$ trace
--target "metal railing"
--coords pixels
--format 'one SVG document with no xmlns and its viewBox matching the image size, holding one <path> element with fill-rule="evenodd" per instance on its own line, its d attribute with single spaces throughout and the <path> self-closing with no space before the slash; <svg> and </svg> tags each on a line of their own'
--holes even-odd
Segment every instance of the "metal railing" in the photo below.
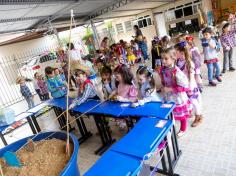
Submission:
<svg viewBox="0 0 236 176">
<path fill-rule="evenodd" d="M 33 79 L 35 71 L 31 70 L 26 70 L 22 69 L 23 66 L 34 57 L 39 55 L 47 51 L 51 51 L 56 49 L 56 45 L 51 47 L 47 47 L 39 48 L 27 51 L 19 54 L 15 54 L 11 56 L 8 56 L 0 58 L 0 107 L 4 107 L 9 106 L 23 100 L 23 98 L 20 92 L 20 86 L 16 84 L 16 80 L 18 76 L 22 76 L 26 77 L 30 79 Z M 36 94 L 32 82 L 27 82 L 27 84 L 32 92 L 32 93 Z"/>
</svg>

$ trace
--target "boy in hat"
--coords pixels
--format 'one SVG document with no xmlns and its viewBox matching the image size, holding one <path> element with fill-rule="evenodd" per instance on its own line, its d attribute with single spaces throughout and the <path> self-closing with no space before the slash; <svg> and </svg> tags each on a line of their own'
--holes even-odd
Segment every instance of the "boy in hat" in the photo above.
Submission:
<svg viewBox="0 0 236 176">
<path fill-rule="evenodd" d="M 29 109 L 34 107 L 35 106 L 34 103 L 33 97 L 34 97 L 29 88 L 26 84 L 26 79 L 23 77 L 19 77 L 16 79 L 16 83 L 20 85 L 20 91 L 23 97 L 24 97 L 28 104 L 28 107 Z"/>
<path fill-rule="evenodd" d="M 74 108 L 74 107 L 83 103 L 88 99 L 100 99 L 98 95 L 95 87 L 91 81 L 88 77 L 85 71 L 86 70 L 78 69 L 76 71 L 75 69 L 75 74 L 78 84 L 79 84 L 78 97 L 74 99 L 72 103 L 69 107 L 69 109 Z"/>
<path fill-rule="evenodd" d="M 222 46 L 223 46 L 223 52 L 224 56 L 223 63 L 223 68 L 222 73 L 225 73 L 227 69 L 227 64 L 229 60 L 229 71 L 235 71 L 235 68 L 233 67 L 233 63 L 232 59 L 233 55 L 233 47 L 235 47 L 236 45 L 236 39 L 235 35 L 236 33 L 236 29 L 232 30 L 230 30 L 230 23 L 226 22 L 222 22 L 222 33 L 220 38 Z"/>
</svg>

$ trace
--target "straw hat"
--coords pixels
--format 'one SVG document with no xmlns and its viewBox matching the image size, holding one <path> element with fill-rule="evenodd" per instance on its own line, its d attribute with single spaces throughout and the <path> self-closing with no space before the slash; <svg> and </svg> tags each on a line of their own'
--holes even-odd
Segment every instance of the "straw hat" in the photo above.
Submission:
<svg viewBox="0 0 236 176">
<path fill-rule="evenodd" d="M 25 80 L 25 77 L 21 76 L 16 79 L 16 83 L 19 84 L 21 80 Z"/>
</svg>

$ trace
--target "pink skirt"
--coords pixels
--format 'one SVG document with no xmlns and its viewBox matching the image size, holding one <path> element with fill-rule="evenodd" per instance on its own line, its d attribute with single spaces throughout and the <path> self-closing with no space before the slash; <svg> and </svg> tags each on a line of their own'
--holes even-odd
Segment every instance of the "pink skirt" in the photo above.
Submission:
<svg viewBox="0 0 236 176">
<path fill-rule="evenodd" d="M 173 111 L 173 115 L 176 120 L 181 120 L 189 118 L 192 112 L 192 105 L 190 100 L 189 100 L 184 104 L 176 105 L 176 106 Z"/>
</svg>

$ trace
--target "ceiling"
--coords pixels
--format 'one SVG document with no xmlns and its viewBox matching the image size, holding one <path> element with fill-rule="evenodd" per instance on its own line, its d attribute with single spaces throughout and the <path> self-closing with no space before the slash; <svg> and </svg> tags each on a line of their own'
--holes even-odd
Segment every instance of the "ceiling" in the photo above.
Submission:
<svg viewBox="0 0 236 176">
<path fill-rule="evenodd" d="M 44 31 L 49 29 L 51 23 L 53 27 L 58 28 L 65 28 L 69 26 L 70 22 L 70 10 L 73 9 L 75 21 L 77 25 L 82 25 L 89 22 L 92 18 L 94 22 L 105 19 L 136 15 L 150 9 L 157 7 L 166 3 L 172 2 L 175 0 L 36 0 L 4 0 L 0 2 L 0 42 L 1 40 L 1 36 L 8 34 L 23 33 L 30 33 Z"/>
</svg>

